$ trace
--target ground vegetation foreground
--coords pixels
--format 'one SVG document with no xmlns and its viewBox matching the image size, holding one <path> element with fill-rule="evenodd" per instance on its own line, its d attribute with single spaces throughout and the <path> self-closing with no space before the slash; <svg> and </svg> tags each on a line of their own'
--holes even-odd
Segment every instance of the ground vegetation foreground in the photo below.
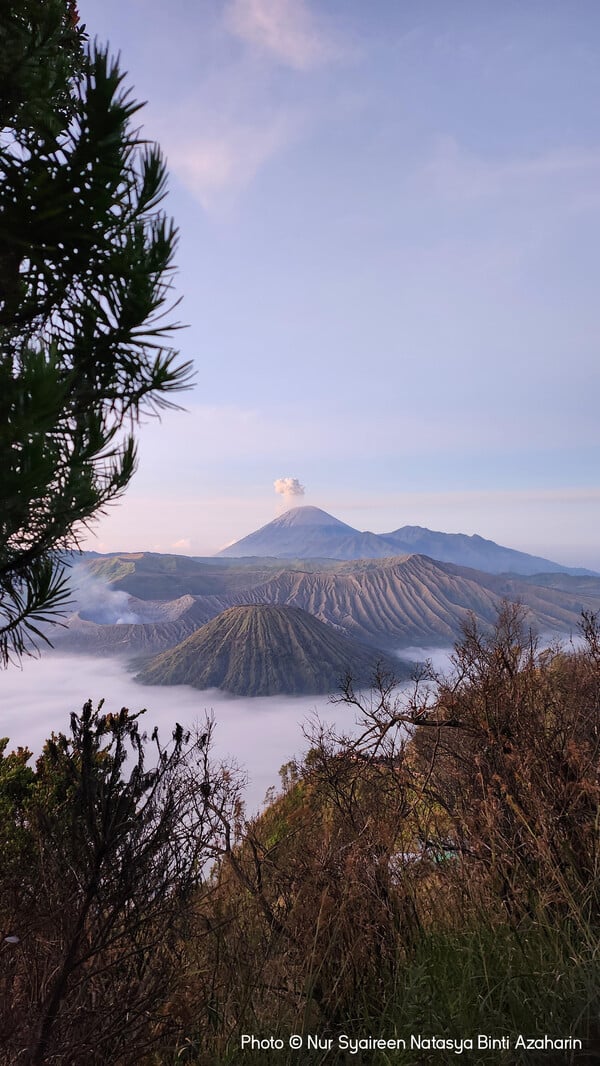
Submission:
<svg viewBox="0 0 600 1066">
<path fill-rule="evenodd" d="M 0 759 L 0 925 L 2 932 L 0 1062 L 34 1064 L 208 1064 L 277 1062 L 414 1064 L 455 1061 L 459 1040 L 461 1061 L 471 1063 L 589 1063 L 597 1062 L 599 965 L 598 760 L 600 745 L 600 636 L 595 616 L 583 616 L 583 647 L 540 649 L 523 622 L 523 609 L 505 603 L 490 634 L 467 620 L 448 677 L 422 671 L 409 695 L 399 696 L 392 677 L 380 671 L 369 694 L 357 692 L 349 676 L 337 698 L 354 707 L 363 727 L 352 739 L 316 728 L 305 760 L 282 767 L 280 788 L 256 819 L 244 820 L 239 776 L 234 768 L 215 764 L 211 754 L 211 723 L 194 737 L 177 726 L 168 745 L 142 734 L 143 719 L 125 709 L 117 716 L 86 706 L 67 734 L 51 737 L 35 769 L 23 750 Z M 343 1039 L 386 1038 L 397 1046 L 349 1048 Z M 497 1041 L 488 1050 L 468 1045 L 478 1033 Z M 242 1033 L 267 1043 L 242 1048 Z M 304 1041 L 301 1053 L 288 1047 L 293 1033 Z"/>
</svg>

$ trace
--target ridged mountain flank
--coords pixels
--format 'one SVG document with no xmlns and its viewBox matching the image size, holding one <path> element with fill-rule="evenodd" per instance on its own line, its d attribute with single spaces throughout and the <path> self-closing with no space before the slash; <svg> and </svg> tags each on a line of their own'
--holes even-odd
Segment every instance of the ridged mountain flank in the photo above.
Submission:
<svg viewBox="0 0 600 1066">
<path fill-rule="evenodd" d="M 558 574 L 539 575 L 532 578 L 507 574 L 495 575 L 413 554 L 382 559 L 345 561 L 335 560 L 212 560 L 211 595 L 182 595 L 170 601 L 143 599 L 106 589 L 106 595 L 87 604 L 83 595 L 80 612 L 69 619 L 68 628 L 52 634 L 52 641 L 61 648 L 101 655 L 119 654 L 151 657 L 176 646 L 229 608 L 253 605 L 300 608 L 341 636 L 394 653 L 409 646 L 448 646 L 454 642 L 469 611 L 484 629 L 493 623 L 503 598 L 529 608 L 527 623 L 540 633 L 570 634 L 577 630 L 582 610 L 600 611 L 600 578 Z M 181 574 L 174 577 L 175 591 L 180 591 Z M 190 585 L 195 588 L 196 572 L 190 573 Z M 146 570 L 139 561 L 141 584 Z M 107 611 L 114 623 L 106 623 Z M 149 588 L 155 587 L 152 573 Z"/>
<path fill-rule="evenodd" d="M 200 689 L 219 688 L 237 695 L 258 696 L 329 693 L 336 691 L 348 670 L 357 684 L 369 684 L 378 661 L 398 677 L 407 675 L 409 667 L 338 633 L 333 627 L 325 624 L 299 608 L 257 604 L 233 607 L 221 613 L 176 647 L 150 660 L 136 678 L 143 683 L 164 685 L 187 684 Z"/>
<path fill-rule="evenodd" d="M 578 592 L 572 595 L 557 589 L 540 587 L 521 579 L 494 575 L 435 561 L 425 556 L 411 555 L 391 559 L 337 563 L 330 569 L 308 572 L 288 571 L 245 593 L 245 602 L 267 603 L 299 607 L 326 624 L 340 627 L 355 640 L 396 651 L 409 646 L 451 645 L 460 635 L 462 624 L 471 612 L 483 628 L 493 624 L 504 598 L 519 601 L 529 608 L 528 621 L 537 631 L 559 633 L 575 632 L 583 608 L 597 609 L 600 593 L 600 582 L 594 578 L 592 591 L 585 598 Z"/>
</svg>

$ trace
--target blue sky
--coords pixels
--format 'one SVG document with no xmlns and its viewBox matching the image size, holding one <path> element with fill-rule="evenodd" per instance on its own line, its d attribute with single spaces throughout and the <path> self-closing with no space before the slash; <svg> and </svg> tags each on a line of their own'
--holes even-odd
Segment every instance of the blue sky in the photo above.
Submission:
<svg viewBox="0 0 600 1066">
<path fill-rule="evenodd" d="M 380 532 L 408 523 L 481 535 L 558 559 L 600 568 L 599 390 L 600 164 L 600 8 L 595 1 L 397 0 L 213 0 L 79 0 L 88 31 L 120 52 L 136 96 L 149 102 L 142 113 L 146 134 L 162 143 L 171 173 L 168 208 L 180 228 L 177 291 L 183 298 L 179 315 L 190 327 L 178 336 L 183 355 L 197 363 L 196 388 L 184 401 L 188 410 L 142 428 L 139 471 L 125 498 L 102 519 L 90 547 L 210 553 L 272 519 L 287 502 L 319 505 L 354 525 Z M 273 481 L 297 476 L 307 495 L 285 500 L 274 492 Z"/>
</svg>

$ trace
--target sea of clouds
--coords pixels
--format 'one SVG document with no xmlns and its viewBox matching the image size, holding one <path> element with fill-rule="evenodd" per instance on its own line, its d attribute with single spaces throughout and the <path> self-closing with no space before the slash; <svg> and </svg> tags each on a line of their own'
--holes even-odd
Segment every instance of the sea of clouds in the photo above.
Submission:
<svg viewBox="0 0 600 1066">
<path fill-rule="evenodd" d="M 9 736 L 9 749 L 26 745 L 37 755 L 51 731 L 68 733 L 71 713 L 80 711 L 84 702 L 91 699 L 95 705 L 104 698 L 104 710 L 115 712 L 124 706 L 135 712 L 145 707 L 144 726 L 149 735 L 156 725 L 163 742 L 168 740 L 177 721 L 186 729 L 204 721 L 206 714 L 213 714 L 215 722 L 214 756 L 219 760 L 237 763 L 248 775 L 246 798 L 248 815 L 261 808 L 268 787 L 279 784 L 278 769 L 293 757 L 300 757 L 309 746 L 302 729 L 317 716 L 326 724 L 336 723 L 343 731 L 352 731 L 355 723 L 354 709 L 330 704 L 326 697 L 270 697 L 244 698 L 230 696 L 218 690 L 200 691 L 188 686 L 149 686 L 135 682 L 125 661 L 48 651 L 36 659 L 25 659 L 22 668 L 13 666 L 0 673 L 0 737 Z"/>
</svg>

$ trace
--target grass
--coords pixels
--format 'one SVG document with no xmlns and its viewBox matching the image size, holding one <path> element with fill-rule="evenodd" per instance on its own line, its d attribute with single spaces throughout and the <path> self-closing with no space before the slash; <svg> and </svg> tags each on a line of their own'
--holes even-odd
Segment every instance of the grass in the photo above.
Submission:
<svg viewBox="0 0 600 1066">
<path fill-rule="evenodd" d="M 282 1041 L 283 1049 L 241 1048 L 240 1031 L 219 1050 L 208 1041 L 206 1030 L 198 1042 L 190 1040 L 174 1059 L 159 1059 L 161 1066 L 184 1063 L 188 1066 L 257 1066 L 271 1062 L 281 1066 L 420 1066 L 461 1062 L 467 1066 L 567 1066 L 600 1063 L 600 1031 L 598 1015 L 600 980 L 600 949 L 590 928 L 588 937 L 566 920 L 558 924 L 541 919 L 519 927 L 482 925 L 469 931 L 425 933 L 408 959 L 399 959 L 394 978 L 378 990 L 367 986 L 355 1002 L 355 1016 L 335 1025 L 311 1022 L 299 1012 L 295 1019 L 273 1017 L 269 1029 L 248 1022 L 242 1028 L 261 1039 Z M 354 1040 L 369 1036 L 405 1040 L 406 1049 L 344 1051 L 337 1045 L 343 1032 Z M 527 1038 L 580 1038 L 584 1051 L 515 1048 L 517 1035 Z M 426 1048 L 426 1038 L 435 1037 L 464 1042 L 463 1050 Z M 291 1033 L 304 1034 L 304 1046 L 300 1052 L 288 1048 Z M 307 1046 L 309 1034 L 319 1036 L 322 1046 L 331 1038 L 331 1048 Z M 477 1046 L 480 1033 L 491 1042 L 487 1049 Z M 421 1036 L 423 1046 L 411 1046 L 411 1039 Z M 508 1037 L 508 1049 L 497 1043 Z"/>
</svg>

